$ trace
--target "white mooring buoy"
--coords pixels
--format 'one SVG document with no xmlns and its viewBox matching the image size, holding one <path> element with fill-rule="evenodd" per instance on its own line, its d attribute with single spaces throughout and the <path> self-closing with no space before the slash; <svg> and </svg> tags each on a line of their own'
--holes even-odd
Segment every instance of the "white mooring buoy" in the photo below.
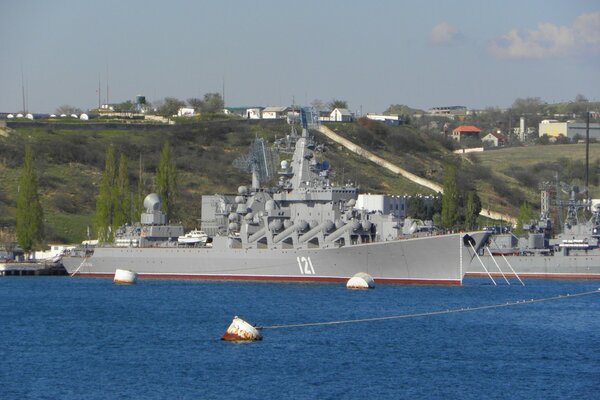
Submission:
<svg viewBox="0 0 600 400">
<path fill-rule="evenodd" d="M 230 341 L 253 341 L 262 340 L 262 337 L 257 328 L 253 326 L 247 322 L 235 315 L 232 322 L 225 332 L 221 338 L 221 340 Z"/>
<path fill-rule="evenodd" d="M 118 284 L 132 284 L 136 283 L 137 279 L 137 273 L 131 270 L 117 269 L 114 276 L 113 283 Z"/>
<path fill-rule="evenodd" d="M 374 279 L 368 274 L 363 272 L 359 272 L 347 281 L 346 287 L 352 289 L 371 289 L 375 287 Z"/>
</svg>

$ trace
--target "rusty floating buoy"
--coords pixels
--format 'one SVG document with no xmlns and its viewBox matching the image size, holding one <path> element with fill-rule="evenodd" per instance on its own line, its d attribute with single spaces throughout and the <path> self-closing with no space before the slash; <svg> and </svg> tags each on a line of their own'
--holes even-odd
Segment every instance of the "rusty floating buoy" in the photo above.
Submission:
<svg viewBox="0 0 600 400">
<path fill-rule="evenodd" d="M 359 272 L 347 281 L 346 287 L 352 289 L 371 289 L 375 287 L 374 279 L 368 274 L 363 272 Z"/>
<path fill-rule="evenodd" d="M 113 279 L 113 283 L 118 284 L 132 284 L 136 283 L 137 279 L 137 273 L 133 271 L 129 270 L 121 269 L 116 269 L 115 274 Z"/>
<path fill-rule="evenodd" d="M 221 340 L 230 341 L 255 341 L 262 340 L 262 337 L 257 328 L 253 326 L 247 322 L 235 315 L 232 322 L 225 332 L 221 338 Z"/>
</svg>

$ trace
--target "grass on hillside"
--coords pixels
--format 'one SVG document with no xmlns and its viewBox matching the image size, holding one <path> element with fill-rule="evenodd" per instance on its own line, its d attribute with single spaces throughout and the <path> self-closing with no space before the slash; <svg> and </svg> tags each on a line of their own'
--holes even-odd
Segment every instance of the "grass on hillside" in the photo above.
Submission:
<svg viewBox="0 0 600 400">
<path fill-rule="evenodd" d="M 510 191 L 521 190 L 525 196 L 522 200 L 528 202 L 538 209 L 540 201 L 540 185 L 544 182 L 555 185 L 557 175 L 559 180 L 569 185 L 577 185 L 582 191 L 585 185 L 584 175 L 585 167 L 585 144 L 565 144 L 561 145 L 543 145 L 508 148 L 474 154 L 469 157 L 474 161 L 475 165 L 490 169 L 493 173 L 507 184 Z M 600 143 L 591 143 L 589 150 L 590 168 L 589 172 L 590 198 L 600 198 Z M 487 202 L 491 205 L 500 205 L 507 210 L 514 212 L 521 204 L 511 204 L 506 202 L 506 196 L 499 196 L 490 182 L 480 182 L 480 191 L 488 194 Z"/>
</svg>

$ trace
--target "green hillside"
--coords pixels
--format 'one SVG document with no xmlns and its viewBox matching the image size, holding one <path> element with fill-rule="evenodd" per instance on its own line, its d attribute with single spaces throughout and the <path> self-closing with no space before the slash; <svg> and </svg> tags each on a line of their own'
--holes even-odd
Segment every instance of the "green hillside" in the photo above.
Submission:
<svg viewBox="0 0 600 400">
<path fill-rule="evenodd" d="M 474 167 L 492 172 L 493 179 L 479 181 L 478 186 L 480 193 L 486 193 L 483 197 L 492 205 L 498 205 L 501 209 L 516 214 L 516 209 L 521 202 L 527 201 L 538 209 L 540 201 L 540 186 L 545 183 L 556 187 L 556 181 L 578 186 L 582 191 L 585 186 L 585 143 L 575 144 L 543 145 L 520 147 L 513 147 L 473 154 L 468 157 Z M 589 172 L 590 198 L 600 198 L 600 143 L 590 143 L 589 150 Z"/>
<path fill-rule="evenodd" d="M 107 146 L 113 145 L 117 153 L 122 152 L 127 156 L 132 191 L 136 187 L 140 170 L 146 193 L 152 192 L 156 168 L 162 146 L 168 139 L 177 164 L 179 179 L 178 218 L 188 229 L 199 225 L 201 198 L 202 194 L 235 193 L 238 186 L 251 184 L 251 176 L 232 167 L 234 159 L 247 152 L 248 146 L 256 136 L 264 138 L 270 143 L 288 134 L 291 128 L 283 121 L 233 121 L 229 120 L 167 126 L 113 127 L 107 129 L 96 126 L 57 127 L 51 124 L 21 124 L 15 128 L 6 130 L 0 139 L 0 226 L 5 232 L 14 230 L 18 174 L 23 158 L 25 144 L 31 144 L 35 155 L 46 225 L 47 241 L 72 243 L 84 240 L 88 228 L 91 224 Z M 337 180 L 355 182 L 366 192 L 389 193 L 419 193 L 420 187 L 379 168 L 344 149 L 327 145 L 323 158 L 328 159 L 337 171 Z"/>
<path fill-rule="evenodd" d="M 155 172 L 161 149 L 165 141 L 169 141 L 179 172 L 178 218 L 188 229 L 199 225 L 201 198 L 202 194 L 235 193 L 238 186 L 251 184 L 251 176 L 232 167 L 233 160 L 246 153 L 250 142 L 258 135 L 271 143 L 289 133 L 290 127 L 283 121 L 228 120 L 224 121 L 204 121 L 170 126 L 134 125 L 76 125 L 72 126 L 32 123 L 25 123 L 2 131 L 0 138 L 0 227 L 4 233 L 14 230 L 18 173 L 22 163 L 25 144 L 31 144 L 35 155 L 45 217 L 47 241 L 71 243 L 83 240 L 93 217 L 98 186 L 103 168 L 106 148 L 110 145 L 127 156 L 130 181 L 132 190 L 136 187 L 140 174 L 146 193 L 152 192 Z M 536 207 L 539 202 L 538 181 L 551 179 L 558 170 L 563 180 L 581 179 L 582 145 L 554 145 L 514 148 L 487 152 L 463 158 L 452 153 L 453 144 L 439 135 L 432 135 L 408 126 L 391 127 L 362 120 L 358 123 L 328 124 L 331 129 L 393 163 L 414 173 L 438 182 L 442 181 L 444 165 L 453 163 L 459 166 L 460 186 L 477 188 L 485 206 L 515 215 L 521 202 L 528 201 Z M 364 193 L 413 194 L 430 192 L 359 157 L 315 132 L 319 142 L 325 144 L 325 152 L 319 157 L 329 160 L 335 172 L 337 182 L 356 182 Z M 600 197 L 598 180 L 600 145 L 595 143 L 591 149 L 593 169 L 592 178 L 594 197 Z"/>
</svg>

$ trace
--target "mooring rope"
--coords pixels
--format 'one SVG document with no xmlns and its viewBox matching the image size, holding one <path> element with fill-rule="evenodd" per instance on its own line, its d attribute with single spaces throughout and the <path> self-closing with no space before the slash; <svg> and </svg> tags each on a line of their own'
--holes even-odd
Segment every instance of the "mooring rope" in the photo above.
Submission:
<svg viewBox="0 0 600 400">
<path fill-rule="evenodd" d="M 600 294 L 600 289 L 596 290 L 573 294 L 560 295 L 551 297 L 516 301 L 499 304 L 471 307 L 456 309 L 450 309 L 439 311 L 424 312 L 411 314 L 406 314 L 391 316 L 376 317 L 357 319 L 330 321 L 306 323 L 297 323 L 293 324 L 256 327 L 258 329 L 277 329 L 314 326 L 357 323 L 388 320 L 429 316 L 474 311 L 514 306 L 517 305 L 530 304 L 540 302 L 551 301 L 584 296 L 595 294 Z"/>
</svg>

